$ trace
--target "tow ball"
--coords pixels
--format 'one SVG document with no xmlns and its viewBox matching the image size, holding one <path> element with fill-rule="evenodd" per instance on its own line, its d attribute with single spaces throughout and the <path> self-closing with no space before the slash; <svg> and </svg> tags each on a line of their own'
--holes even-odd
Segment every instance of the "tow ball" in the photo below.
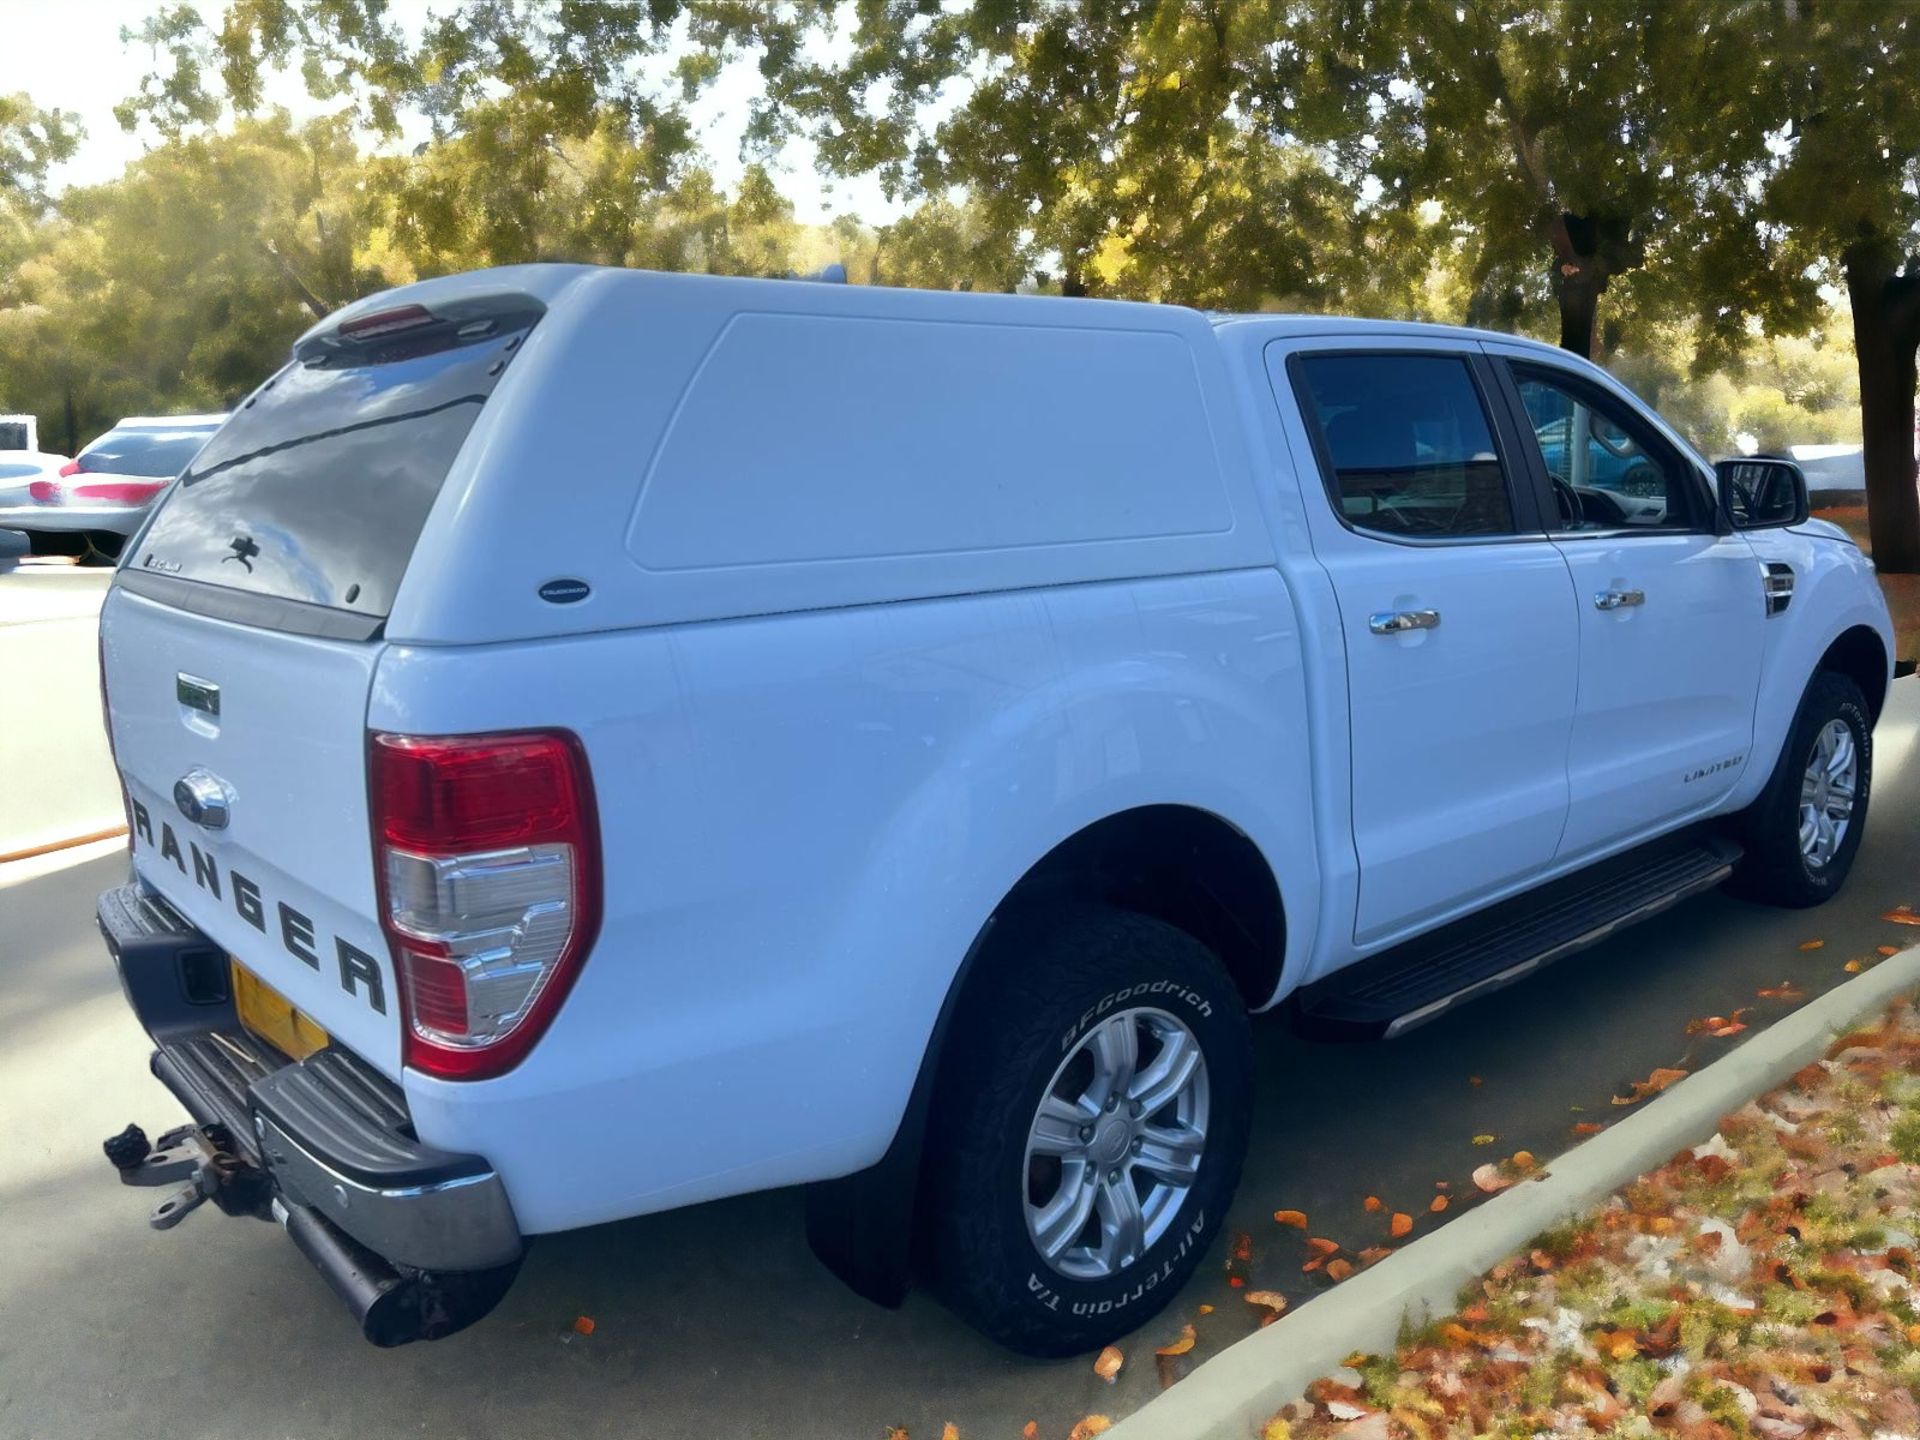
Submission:
<svg viewBox="0 0 1920 1440">
<path fill-rule="evenodd" d="M 268 1198 L 261 1173 L 233 1154 L 223 1127 L 186 1125 L 165 1132 L 152 1144 L 139 1126 L 132 1124 L 103 1143 L 103 1150 L 124 1184 L 141 1187 L 176 1186 L 150 1213 L 149 1224 L 158 1231 L 171 1228 L 211 1198 L 228 1214 L 259 1213 Z"/>
</svg>

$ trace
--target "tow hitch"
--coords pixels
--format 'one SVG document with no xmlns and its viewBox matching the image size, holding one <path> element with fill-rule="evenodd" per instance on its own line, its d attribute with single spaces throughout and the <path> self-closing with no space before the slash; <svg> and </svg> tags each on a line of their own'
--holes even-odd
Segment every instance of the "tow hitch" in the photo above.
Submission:
<svg viewBox="0 0 1920 1440">
<path fill-rule="evenodd" d="M 156 1147 L 137 1124 L 129 1124 L 123 1131 L 105 1141 L 102 1148 L 126 1185 L 143 1187 L 176 1186 L 174 1192 L 155 1206 L 148 1219 L 155 1230 L 170 1229 L 210 1198 L 228 1215 L 248 1214 L 268 1219 L 272 1190 L 268 1176 L 233 1153 L 231 1138 L 222 1126 L 180 1126 L 161 1134 Z"/>
</svg>

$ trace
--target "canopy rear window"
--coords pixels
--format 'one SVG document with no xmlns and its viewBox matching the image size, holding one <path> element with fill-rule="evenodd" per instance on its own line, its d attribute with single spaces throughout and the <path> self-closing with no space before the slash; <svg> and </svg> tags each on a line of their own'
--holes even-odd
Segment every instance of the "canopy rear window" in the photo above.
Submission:
<svg viewBox="0 0 1920 1440">
<path fill-rule="evenodd" d="M 429 511 L 479 413 L 538 312 L 534 301 L 516 297 L 437 316 L 413 308 L 401 325 L 306 342 L 294 360 L 257 392 L 198 454 L 162 503 L 122 569 L 126 583 L 188 608 L 311 633 L 371 634 L 387 615 Z M 313 622 L 247 613 L 247 597 L 307 612 Z M 222 597 L 194 593 L 208 587 L 239 593 Z"/>
<path fill-rule="evenodd" d="M 110 432 L 93 443 L 80 456 L 82 470 L 91 473 L 121 474 L 157 478 L 171 478 L 181 473 L 217 427 L 209 425 L 203 428 L 129 429 Z"/>
</svg>

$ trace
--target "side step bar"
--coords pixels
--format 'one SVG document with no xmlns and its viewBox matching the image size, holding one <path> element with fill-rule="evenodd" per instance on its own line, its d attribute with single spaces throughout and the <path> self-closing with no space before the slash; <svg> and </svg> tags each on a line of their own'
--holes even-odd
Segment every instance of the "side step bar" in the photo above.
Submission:
<svg viewBox="0 0 1920 1440">
<path fill-rule="evenodd" d="M 1739 846 L 1714 833 L 1684 832 L 1640 848 L 1463 919 L 1303 987 L 1294 1000 L 1299 1029 L 1315 1039 L 1366 1040 L 1396 1037 L 1475 997 L 1517 981 L 1548 964 L 1724 881 L 1741 855 Z"/>
</svg>

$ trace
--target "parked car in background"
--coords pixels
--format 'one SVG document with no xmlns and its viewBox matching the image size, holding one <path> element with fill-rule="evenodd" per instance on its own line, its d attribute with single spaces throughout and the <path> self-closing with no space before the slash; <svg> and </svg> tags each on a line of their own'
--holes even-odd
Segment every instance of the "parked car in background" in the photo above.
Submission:
<svg viewBox="0 0 1920 1440">
<path fill-rule="evenodd" d="M 26 504 L 31 501 L 31 487 L 35 482 L 56 480 L 62 467 L 69 463 L 69 456 L 27 449 L 0 449 L 0 509 Z"/>
<path fill-rule="evenodd" d="M 163 417 L 132 417 L 121 421 L 52 473 L 28 481 L 26 496 L 15 500 L 0 477 L 0 528 L 26 532 L 37 554 L 71 554 L 85 563 L 110 563 L 143 519 L 159 493 L 171 483 L 227 418 L 223 413 Z"/>
</svg>

